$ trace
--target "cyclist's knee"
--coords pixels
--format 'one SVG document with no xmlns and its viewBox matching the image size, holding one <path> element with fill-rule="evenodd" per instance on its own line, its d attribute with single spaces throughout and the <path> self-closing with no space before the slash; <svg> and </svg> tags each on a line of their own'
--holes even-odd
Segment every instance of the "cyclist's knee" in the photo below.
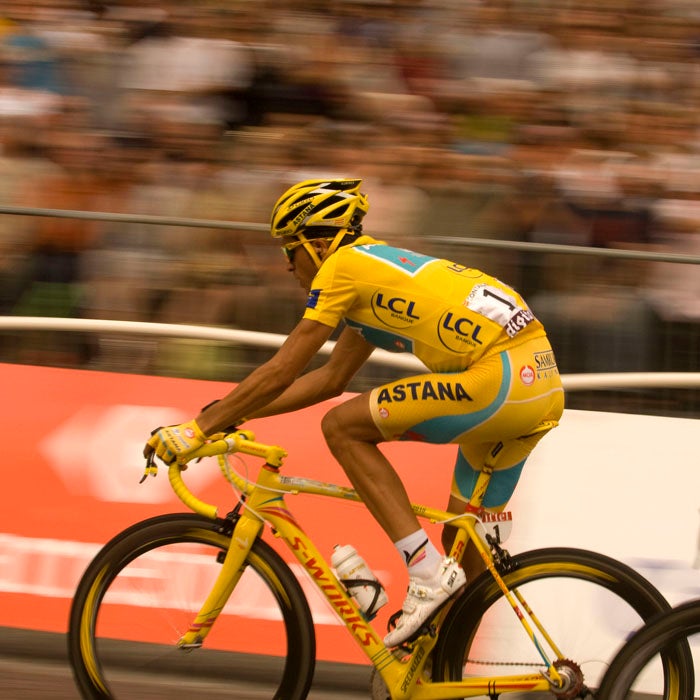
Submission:
<svg viewBox="0 0 700 700">
<path fill-rule="evenodd" d="M 323 416 L 321 423 L 321 429 L 326 442 L 331 445 L 337 442 L 342 434 L 340 422 L 337 413 L 337 409 L 332 409 Z"/>
<path fill-rule="evenodd" d="M 361 396 L 334 407 L 328 411 L 321 421 L 321 428 L 325 439 L 330 447 L 346 444 L 350 442 L 358 442 L 374 444 L 381 442 L 383 438 L 374 423 L 366 400 Z"/>
</svg>

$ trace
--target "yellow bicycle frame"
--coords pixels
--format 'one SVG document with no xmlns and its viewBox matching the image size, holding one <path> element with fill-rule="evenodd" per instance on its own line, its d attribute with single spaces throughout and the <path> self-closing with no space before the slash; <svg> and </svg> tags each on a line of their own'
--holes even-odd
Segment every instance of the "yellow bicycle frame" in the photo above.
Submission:
<svg viewBox="0 0 700 700">
<path fill-rule="evenodd" d="M 194 621 L 178 643 L 183 647 L 200 647 L 242 575 L 247 555 L 266 522 L 270 524 L 275 535 L 283 540 L 335 611 L 381 677 L 394 699 L 416 699 L 461 698 L 517 691 L 548 691 L 562 683 L 561 678 L 541 647 L 530 625 L 518 606 L 522 605 L 559 659 L 562 655 L 519 595 L 509 590 L 496 570 L 489 549 L 478 532 L 476 516 L 492 470 L 487 468 L 480 476 L 468 511 L 460 516 L 418 504 L 411 505 L 417 516 L 433 522 L 450 522 L 458 531 L 450 554 L 460 561 L 467 542 L 473 542 L 495 580 L 510 603 L 548 668 L 548 672 L 500 676 L 473 677 L 453 682 L 434 682 L 423 672 L 437 639 L 437 635 L 425 634 L 414 643 L 410 656 L 400 658 L 386 647 L 369 622 L 364 618 L 327 562 L 298 524 L 286 505 L 284 494 L 310 494 L 361 502 L 357 493 L 351 488 L 304 478 L 283 476 L 278 472 L 287 454 L 282 448 L 256 443 L 248 430 L 239 432 L 209 443 L 195 453 L 195 457 L 217 455 L 224 475 L 245 497 L 245 507 L 235 523 L 230 546 L 215 584 Z M 169 477 L 176 494 L 192 510 L 212 519 L 217 517 L 216 508 L 199 500 L 190 492 L 182 479 L 180 465 L 170 465 Z M 225 453 L 239 452 L 264 458 L 267 462 L 261 469 L 255 482 L 250 482 L 228 468 Z M 449 605 L 438 614 L 436 622 L 437 629 L 447 612 Z"/>
</svg>

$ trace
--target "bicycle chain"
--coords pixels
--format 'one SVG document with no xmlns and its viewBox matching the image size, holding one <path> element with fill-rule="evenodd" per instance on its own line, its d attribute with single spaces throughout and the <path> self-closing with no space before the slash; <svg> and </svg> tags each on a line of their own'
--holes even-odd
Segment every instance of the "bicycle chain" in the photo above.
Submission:
<svg viewBox="0 0 700 700">
<path fill-rule="evenodd" d="M 515 666 L 540 668 L 546 668 L 546 664 L 531 662 L 521 662 L 513 661 L 509 662 L 497 661 L 489 661 L 466 658 L 466 663 L 495 666 Z"/>
</svg>

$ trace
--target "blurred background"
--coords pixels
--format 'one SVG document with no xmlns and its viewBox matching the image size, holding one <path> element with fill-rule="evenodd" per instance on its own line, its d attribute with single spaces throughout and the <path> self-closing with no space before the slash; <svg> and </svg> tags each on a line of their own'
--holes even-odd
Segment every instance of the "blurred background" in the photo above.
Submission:
<svg viewBox="0 0 700 700">
<path fill-rule="evenodd" d="M 561 372 L 700 371 L 700 5 L 694 0 L 202 0 L 195 1 L 3 0 L 0 10 L 0 314 L 198 324 L 286 334 L 302 316 L 304 297 L 265 228 L 273 203 L 290 184 L 309 177 L 360 176 L 371 205 L 364 231 L 387 241 L 484 269 L 519 289 L 549 330 Z M 238 381 L 272 352 L 228 343 L 121 335 L 0 332 L 0 362 Z M 700 416 L 699 390 L 636 389 L 569 393 L 569 407 Z M 397 374 L 395 369 L 368 364 L 350 389 L 360 391 Z M 89 212 L 60 218 L 35 209 Z M 161 223 L 134 221 L 134 215 L 165 218 Z M 619 251 L 643 251 L 643 257 L 624 257 Z M 669 252 L 690 262 L 666 262 Z"/>
</svg>

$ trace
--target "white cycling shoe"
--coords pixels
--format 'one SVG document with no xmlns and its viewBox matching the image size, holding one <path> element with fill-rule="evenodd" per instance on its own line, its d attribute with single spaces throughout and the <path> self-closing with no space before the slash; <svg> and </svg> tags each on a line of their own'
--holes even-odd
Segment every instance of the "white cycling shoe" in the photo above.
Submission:
<svg viewBox="0 0 700 700">
<path fill-rule="evenodd" d="M 438 569 L 432 578 L 426 579 L 415 577 L 410 577 L 407 596 L 402 607 L 402 614 L 397 620 L 395 628 L 386 635 L 383 642 L 389 647 L 394 647 L 408 640 L 456 593 L 466 584 L 466 576 L 463 570 L 453 558 L 447 556 L 441 563 Z"/>
</svg>

